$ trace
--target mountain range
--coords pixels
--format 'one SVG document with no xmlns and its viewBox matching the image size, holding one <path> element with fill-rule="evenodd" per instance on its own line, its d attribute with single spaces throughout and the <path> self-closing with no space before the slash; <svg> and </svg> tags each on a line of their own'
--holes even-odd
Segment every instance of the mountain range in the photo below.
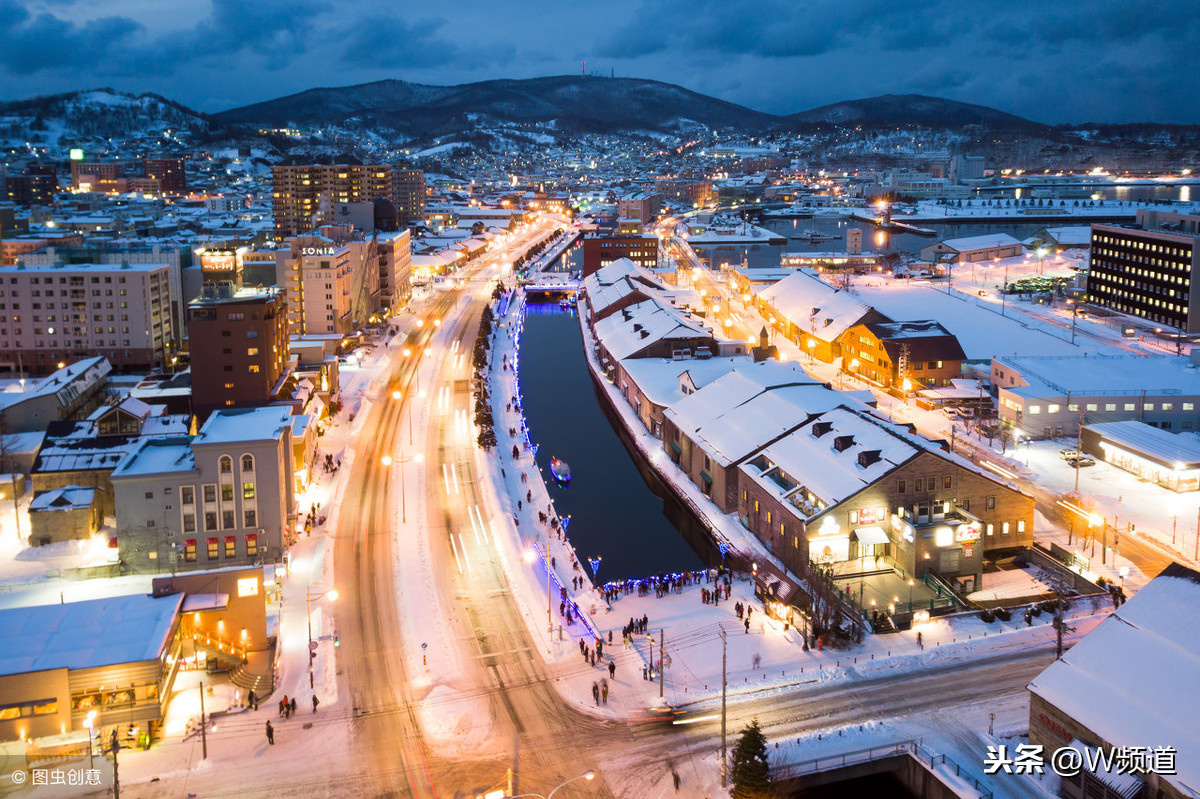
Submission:
<svg viewBox="0 0 1200 799">
<path fill-rule="evenodd" d="M 414 135 L 462 129 L 480 116 L 509 123 L 545 124 L 552 121 L 565 129 L 593 131 L 628 130 L 677 130 L 696 123 L 713 129 L 734 128 L 747 131 L 864 124 L 957 127 L 970 123 L 1009 129 L 1039 128 L 1043 125 L 989 108 L 923 95 L 890 95 L 833 104 L 787 116 L 772 115 L 714 98 L 675 85 L 652 80 L 587 76 L 559 76 L 517 80 L 494 80 L 450 86 L 431 86 L 392 79 L 342 88 L 319 88 L 217 113 L 214 118 L 230 123 L 272 126 L 339 124 L 352 119 Z"/>
</svg>

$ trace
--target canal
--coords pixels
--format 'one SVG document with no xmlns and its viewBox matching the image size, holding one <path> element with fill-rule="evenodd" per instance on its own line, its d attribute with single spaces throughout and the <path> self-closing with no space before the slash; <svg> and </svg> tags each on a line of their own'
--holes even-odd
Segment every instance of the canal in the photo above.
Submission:
<svg viewBox="0 0 1200 799">
<path fill-rule="evenodd" d="M 585 360 L 579 322 L 574 310 L 561 310 L 557 303 L 529 303 L 520 346 L 520 376 L 524 407 L 532 441 L 538 446 L 537 459 L 560 517 L 570 516 L 568 535 L 589 576 L 588 558 L 599 556 L 598 578 L 599 582 L 698 568 L 713 562 L 694 520 L 686 517 L 671 497 L 663 498 L 664 491 L 651 471 L 627 450 L 598 396 Z M 569 487 L 562 488 L 549 479 L 551 456 L 567 461 L 573 474 Z M 569 261 L 582 260 L 578 247 L 565 256 Z M 702 559 L 693 546 L 706 556 Z M 582 267 L 568 263 L 570 269 Z"/>
</svg>

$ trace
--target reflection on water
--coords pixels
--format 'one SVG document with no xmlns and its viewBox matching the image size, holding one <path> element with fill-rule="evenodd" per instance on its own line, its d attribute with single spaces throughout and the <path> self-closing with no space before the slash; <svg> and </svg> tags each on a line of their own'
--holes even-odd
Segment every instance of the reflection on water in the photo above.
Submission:
<svg viewBox="0 0 1200 799">
<path fill-rule="evenodd" d="M 524 406 L 532 440 L 538 445 L 537 462 L 548 479 L 552 455 L 568 462 L 573 476 L 567 489 L 548 481 L 556 511 L 562 516 L 570 515 L 569 536 L 590 578 L 589 558 L 601 556 L 598 574 L 601 581 L 698 568 L 702 562 L 664 513 L 674 513 L 649 487 L 603 411 L 585 361 L 579 323 L 573 312 L 561 310 L 557 303 L 529 304 L 520 348 L 520 375 Z M 575 251 L 568 260 L 572 269 L 579 254 Z"/>
</svg>

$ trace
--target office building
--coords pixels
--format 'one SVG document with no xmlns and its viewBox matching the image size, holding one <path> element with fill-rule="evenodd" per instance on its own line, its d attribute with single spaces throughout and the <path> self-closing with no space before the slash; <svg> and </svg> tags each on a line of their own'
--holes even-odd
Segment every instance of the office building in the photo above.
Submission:
<svg viewBox="0 0 1200 799">
<path fill-rule="evenodd" d="M 1088 301 L 1095 305 L 1143 319 L 1152 324 L 1188 334 L 1200 333 L 1200 298 L 1190 291 L 1199 266 L 1200 216 L 1142 209 L 1137 212 L 1137 228 L 1093 223 L 1091 227 L 1091 261 L 1088 279 Z"/>
<path fill-rule="evenodd" d="M 228 283 L 220 285 L 206 285 L 201 296 L 189 303 L 189 345 L 192 367 L 192 412 L 203 418 L 217 409 L 264 406 L 278 395 L 289 372 L 290 360 L 288 346 L 287 305 L 283 292 L 277 288 L 240 288 Z"/>
<path fill-rule="evenodd" d="M 103 355 L 119 370 L 155 369 L 167 366 L 173 356 L 174 328 L 172 319 L 169 268 L 168 264 L 122 264 L 26 265 L 0 268 L 0 367 L 16 371 L 20 363 L 25 371 L 41 375 L 59 368 L 58 364 Z"/>
<path fill-rule="evenodd" d="M 393 191 L 393 177 L 391 167 L 386 165 L 298 165 L 300 166 L 273 166 L 273 194 L 276 238 L 280 239 L 316 230 L 319 226 L 336 223 L 335 208 L 338 204 L 369 201 L 382 197 L 391 198 Z"/>
<path fill-rule="evenodd" d="M 649 269 L 657 269 L 659 240 L 656 235 L 634 235 L 587 237 L 583 241 L 584 268 L 583 273 L 585 277 L 595 272 L 604 266 L 621 258 L 628 258 L 636 264 Z"/>
</svg>

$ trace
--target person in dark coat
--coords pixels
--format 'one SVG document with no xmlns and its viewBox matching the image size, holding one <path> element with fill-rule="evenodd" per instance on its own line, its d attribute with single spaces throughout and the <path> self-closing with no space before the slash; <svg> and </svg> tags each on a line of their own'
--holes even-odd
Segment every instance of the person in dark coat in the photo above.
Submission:
<svg viewBox="0 0 1200 799">
<path fill-rule="evenodd" d="M 316 714 L 319 703 L 319 700 L 315 694 L 312 697 L 313 714 Z"/>
<path fill-rule="evenodd" d="M 296 697 L 292 697 L 290 701 L 290 711 L 289 716 L 295 713 L 297 708 L 297 702 L 295 698 Z"/>
<path fill-rule="evenodd" d="M 270 720 L 267 720 L 266 725 L 266 734 L 268 741 L 270 745 L 274 745 L 274 730 Z"/>
</svg>

